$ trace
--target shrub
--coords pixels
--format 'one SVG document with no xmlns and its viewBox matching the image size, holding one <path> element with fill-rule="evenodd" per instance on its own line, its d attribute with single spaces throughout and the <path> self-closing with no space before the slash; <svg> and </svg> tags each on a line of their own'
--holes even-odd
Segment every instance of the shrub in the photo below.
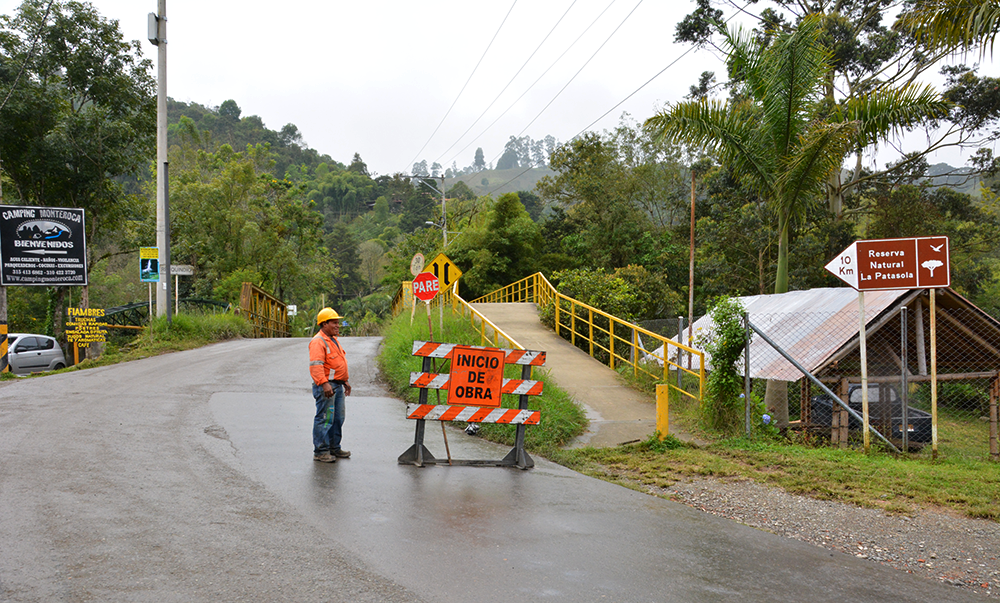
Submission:
<svg viewBox="0 0 1000 603">
<path fill-rule="evenodd" d="M 742 319 L 745 309 L 737 298 L 721 297 L 710 311 L 714 325 L 712 332 L 700 337 L 699 342 L 711 358 L 711 370 L 706 377 L 705 395 L 702 407 L 703 419 L 708 427 L 727 433 L 735 433 L 741 429 L 744 415 L 744 401 L 742 397 L 744 381 L 737 368 L 745 346 L 745 329 Z"/>
</svg>

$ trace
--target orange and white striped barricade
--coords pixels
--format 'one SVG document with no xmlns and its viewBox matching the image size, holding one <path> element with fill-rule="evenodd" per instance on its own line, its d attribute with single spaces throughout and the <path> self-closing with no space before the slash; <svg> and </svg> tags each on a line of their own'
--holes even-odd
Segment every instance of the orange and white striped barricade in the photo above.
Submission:
<svg viewBox="0 0 1000 603">
<path fill-rule="evenodd" d="M 423 358 L 421 372 L 411 372 L 410 385 L 420 389 L 419 403 L 407 405 L 407 418 L 417 420 L 414 445 L 398 457 L 399 464 L 413 464 L 420 467 L 430 464 L 449 463 L 455 465 L 510 466 L 525 469 L 533 467 L 534 462 L 524 449 L 525 426 L 540 424 L 540 411 L 528 410 L 528 397 L 541 395 L 544 382 L 531 380 L 531 367 L 545 365 L 545 352 L 458 345 L 459 344 L 414 341 L 411 355 Z M 501 460 L 447 460 L 435 458 L 423 444 L 426 420 L 511 424 L 517 425 L 514 448 Z M 429 389 L 447 390 L 449 394 L 449 404 L 428 404 Z M 451 374 L 432 373 L 432 359 L 452 360 Z M 522 365 L 521 379 L 508 379 L 502 377 L 503 365 Z M 501 394 L 520 396 L 518 409 L 500 408 Z M 462 403 L 450 403 L 457 399 Z"/>
</svg>

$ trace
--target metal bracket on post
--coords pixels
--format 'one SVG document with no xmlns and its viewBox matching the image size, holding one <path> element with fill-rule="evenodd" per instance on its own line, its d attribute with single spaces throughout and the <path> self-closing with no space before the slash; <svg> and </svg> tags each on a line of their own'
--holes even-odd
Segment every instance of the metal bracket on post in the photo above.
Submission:
<svg viewBox="0 0 1000 603">
<path fill-rule="evenodd" d="M 425 420 L 417 420 L 414 444 L 398 457 L 398 463 L 403 464 L 413 464 L 419 467 L 423 467 L 425 463 L 429 462 L 433 463 L 437 460 L 424 445 Z M 431 357 L 424 357 L 422 361 L 422 370 L 428 373 L 431 369 Z M 428 389 L 421 389 L 419 393 L 419 400 L 420 404 L 427 404 Z"/>
<path fill-rule="evenodd" d="M 524 442 L 526 430 L 526 425 L 522 423 L 516 426 L 515 447 L 504 457 L 503 462 L 512 464 L 519 469 L 526 469 L 534 466 L 533 460 L 524 449 Z M 521 378 L 528 381 L 531 377 L 532 366 L 523 364 Z M 519 395 L 519 410 L 527 410 L 529 396 L 525 395 Z"/>
</svg>

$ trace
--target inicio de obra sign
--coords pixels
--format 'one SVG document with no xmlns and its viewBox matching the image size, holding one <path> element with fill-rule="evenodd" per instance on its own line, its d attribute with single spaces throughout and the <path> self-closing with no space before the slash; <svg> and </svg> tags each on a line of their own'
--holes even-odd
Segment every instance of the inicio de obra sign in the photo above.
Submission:
<svg viewBox="0 0 1000 603">
<path fill-rule="evenodd" d="M 946 236 L 869 240 L 856 241 L 825 266 L 828 271 L 859 291 L 928 288 L 941 288 L 950 286 L 949 242 Z"/>
</svg>

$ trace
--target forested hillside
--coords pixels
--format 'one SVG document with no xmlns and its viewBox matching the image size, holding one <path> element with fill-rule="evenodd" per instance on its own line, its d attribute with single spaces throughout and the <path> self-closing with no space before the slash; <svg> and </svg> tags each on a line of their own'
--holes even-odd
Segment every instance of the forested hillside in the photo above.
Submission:
<svg viewBox="0 0 1000 603">
<path fill-rule="evenodd" d="M 856 239 L 941 235 L 950 236 L 953 287 L 1000 316 L 1000 217 L 995 189 L 978 189 L 1000 166 L 984 143 L 960 179 L 943 180 L 941 166 L 928 164 L 930 153 L 944 143 L 932 142 L 877 170 L 863 160 L 894 136 L 932 123 L 947 126 L 950 138 L 968 146 L 996 135 L 998 80 L 955 68 L 942 95 L 912 84 L 926 65 L 886 78 L 881 70 L 922 43 L 898 34 L 851 2 L 852 21 L 872 23 L 868 29 L 850 29 L 837 15 L 769 15 L 776 29 L 755 37 L 718 29 L 713 14 L 695 12 L 678 27 L 678 39 L 702 44 L 713 38 L 731 54 L 727 99 L 706 73 L 687 99 L 637 119 L 625 116 L 613 131 L 586 132 L 569 141 L 511 136 L 504 149 L 470 149 L 462 167 L 417 161 L 409 174 L 372 174 L 361 155 L 334 158 L 306 145 L 307 135 L 290 123 L 271 131 L 257 115 L 243 115 L 236 98 L 215 107 L 169 101 L 170 184 L 173 262 L 194 265 L 195 276 L 181 279 L 180 295 L 235 301 L 241 282 L 252 281 L 299 308 L 303 334 L 316 310 L 329 304 L 348 315 L 356 333 L 375 332 L 417 251 L 430 258 L 443 250 L 443 217 L 447 217 L 447 254 L 464 271 L 462 293 L 470 298 L 539 271 L 572 295 L 632 321 L 686 314 L 692 186 L 695 199 L 695 313 L 702 313 L 716 297 L 840 285 L 822 266 Z M 149 62 L 89 5 L 55 1 L 61 29 L 42 24 L 43 3 L 29 0 L 26 11 L 0 20 L 0 56 L 0 149 L 4 203 L 85 207 L 91 286 L 84 292 L 67 288 L 9 288 L 10 329 L 58 333 L 65 306 L 110 307 L 147 299 L 147 287 L 138 280 L 137 248 L 155 244 L 155 195 L 152 184 L 155 102 Z M 58 37 L 70 31 L 72 40 L 98 39 L 105 45 L 99 58 Z M 31 33 L 42 29 L 40 61 L 29 61 Z M 798 113 L 777 111 L 772 100 L 795 96 Z M 787 70 L 791 58 L 808 59 L 810 72 Z M 823 37 L 832 22 L 844 27 L 836 36 Z M 816 50 L 832 43 L 840 54 Z"/>
</svg>

